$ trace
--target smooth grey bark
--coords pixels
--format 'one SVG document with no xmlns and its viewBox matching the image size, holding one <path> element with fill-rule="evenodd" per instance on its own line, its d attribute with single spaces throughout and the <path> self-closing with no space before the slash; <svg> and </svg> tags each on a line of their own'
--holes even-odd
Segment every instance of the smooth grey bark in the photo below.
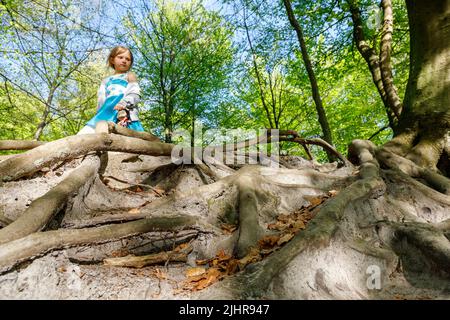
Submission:
<svg viewBox="0 0 450 320">
<path fill-rule="evenodd" d="M 306 68 L 311 85 L 313 100 L 314 100 L 318 117 L 319 123 L 321 127 L 323 135 L 323 139 L 331 145 L 333 145 L 331 131 L 323 104 L 315 75 L 305 42 L 302 29 L 299 23 L 295 17 L 291 4 L 289 0 L 283 0 L 284 5 L 286 9 L 289 20 L 291 25 L 295 30 L 300 44 L 302 57 Z M 335 159 L 333 154 L 327 153 L 330 161 L 334 161 Z"/>
</svg>

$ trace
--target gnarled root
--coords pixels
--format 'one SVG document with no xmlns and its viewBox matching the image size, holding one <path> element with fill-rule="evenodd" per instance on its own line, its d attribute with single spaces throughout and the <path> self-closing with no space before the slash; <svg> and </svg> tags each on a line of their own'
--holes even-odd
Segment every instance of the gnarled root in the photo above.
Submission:
<svg viewBox="0 0 450 320">
<path fill-rule="evenodd" d="M 196 225 L 201 225 L 196 217 L 186 216 L 176 216 L 174 217 L 157 217 L 124 223 L 84 229 L 66 229 L 34 233 L 25 237 L 0 245 L 0 272 L 6 272 L 19 263 L 44 254 L 53 250 L 80 245 L 106 242 L 152 231 L 182 230 L 188 228 L 196 229 Z"/>
<path fill-rule="evenodd" d="M 16 220 L 7 226 L 0 230 L 0 244 L 2 244 L 28 235 L 35 232 L 40 231 L 45 228 L 48 223 L 66 204 L 69 198 L 87 183 L 91 183 L 93 178 L 97 172 L 100 164 L 99 158 L 94 156 L 85 160 L 79 167 L 69 174 L 70 175 L 43 196 L 33 201 L 27 210 Z"/>
<path fill-rule="evenodd" d="M 117 151 L 140 154 L 159 156 L 170 155 L 174 145 L 157 142 L 151 142 L 136 138 L 128 137 L 112 134 L 101 133 L 99 134 L 91 134 L 72 136 L 47 143 L 26 152 L 0 162 L 0 181 L 12 181 L 31 174 L 45 167 L 51 166 L 63 160 L 69 159 L 95 151 Z"/>
<path fill-rule="evenodd" d="M 41 141 L 25 140 L 0 140 L 0 150 L 28 150 L 42 145 L 46 143 L 46 142 Z"/>
<path fill-rule="evenodd" d="M 127 267 L 141 268 L 150 265 L 166 263 L 173 262 L 186 262 L 188 254 L 194 249 L 188 245 L 184 248 L 176 249 L 171 251 L 165 252 L 165 251 L 153 254 L 140 256 L 129 255 L 124 257 L 121 257 L 104 259 L 104 264 L 112 266 Z"/>
<path fill-rule="evenodd" d="M 390 168 L 397 168 L 406 174 L 410 175 L 412 177 L 422 178 L 427 182 L 429 186 L 442 193 L 450 196 L 450 179 L 431 170 L 417 165 L 410 160 L 403 157 L 397 155 L 383 148 L 382 148 L 377 151 L 377 158 L 385 165 Z"/>
<path fill-rule="evenodd" d="M 307 228 L 301 232 L 297 233 L 292 240 L 283 247 L 262 261 L 248 267 L 243 272 L 232 279 L 227 280 L 218 286 L 226 287 L 229 294 L 232 294 L 227 298 L 257 298 L 263 296 L 274 277 L 280 273 L 298 254 L 308 249 L 318 248 L 328 245 L 339 227 L 339 223 L 343 217 L 345 208 L 353 201 L 360 200 L 366 198 L 377 198 L 384 194 L 385 189 L 385 185 L 379 174 L 379 166 L 373 154 L 373 149 L 370 142 L 360 141 L 356 141 L 354 149 L 362 162 L 359 176 L 361 178 L 343 190 L 335 197 L 323 204 L 313 219 L 309 223 Z M 205 297 L 210 294 L 207 290 L 201 297 Z"/>
</svg>

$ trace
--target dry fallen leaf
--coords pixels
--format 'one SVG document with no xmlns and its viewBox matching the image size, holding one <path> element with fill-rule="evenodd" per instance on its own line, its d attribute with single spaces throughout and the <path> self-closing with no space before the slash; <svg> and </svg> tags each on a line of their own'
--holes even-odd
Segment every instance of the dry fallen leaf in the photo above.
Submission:
<svg viewBox="0 0 450 320">
<path fill-rule="evenodd" d="M 275 246 L 275 247 L 268 249 L 262 249 L 260 252 L 260 254 L 264 257 L 278 250 L 280 248 Z"/>
<path fill-rule="evenodd" d="M 281 222 L 288 222 L 290 219 L 290 215 L 284 214 L 280 214 L 279 216 L 278 214 L 277 220 Z"/>
<path fill-rule="evenodd" d="M 189 252 L 193 249 L 192 248 L 189 243 L 183 243 L 179 245 L 172 251 L 177 252 L 185 251 L 184 252 L 190 251 Z"/>
<path fill-rule="evenodd" d="M 239 260 L 238 259 L 239 266 L 241 270 L 247 265 L 254 262 L 261 260 L 260 251 L 258 248 L 251 248 L 250 252 L 243 258 Z"/>
<path fill-rule="evenodd" d="M 337 195 L 339 192 L 340 191 L 334 190 L 330 190 L 328 193 L 329 195 L 333 197 Z"/>
<path fill-rule="evenodd" d="M 219 280 L 220 280 L 223 275 L 218 269 L 214 268 L 209 268 L 205 274 L 203 279 L 199 281 L 198 282 L 194 287 L 193 290 L 201 290 L 211 285 Z"/>
<path fill-rule="evenodd" d="M 229 260 L 233 257 L 229 254 L 225 253 L 225 252 L 222 248 L 222 251 L 221 249 L 217 255 L 217 259 L 220 261 L 224 261 Z"/>
<path fill-rule="evenodd" d="M 221 227 L 222 230 L 226 232 L 224 233 L 230 234 L 234 232 L 237 228 L 237 226 L 236 225 L 228 224 L 222 224 Z"/>
<path fill-rule="evenodd" d="M 196 260 L 196 264 L 199 265 L 204 265 L 208 264 L 211 260 L 212 259 L 204 259 L 200 260 Z"/>
<path fill-rule="evenodd" d="M 277 241 L 277 245 L 280 246 L 285 243 L 291 240 L 294 236 L 294 234 L 292 233 L 288 233 L 284 235 Z"/>
<path fill-rule="evenodd" d="M 239 268 L 239 261 L 237 259 L 233 259 L 229 261 L 229 262 L 226 266 L 225 270 L 227 275 L 229 275 L 233 274 L 237 272 Z"/>
<path fill-rule="evenodd" d="M 189 277 L 194 277 L 202 275 L 206 273 L 206 269 L 202 267 L 194 267 L 186 270 L 186 276 Z"/>
<path fill-rule="evenodd" d="M 304 199 L 310 202 L 310 207 L 314 207 L 320 204 L 324 201 L 324 198 L 322 197 L 308 196 L 304 196 Z"/>
<path fill-rule="evenodd" d="M 218 253 L 215 258 L 211 259 L 210 260 L 209 262 L 211 266 L 216 267 L 221 267 L 219 268 L 224 269 L 226 268 L 226 264 L 231 258 L 232 260 L 232 255 L 228 254 L 227 255 L 223 249 L 221 249 Z"/>
<path fill-rule="evenodd" d="M 165 192 L 165 190 L 160 188 L 155 187 L 151 189 L 153 190 L 152 191 L 156 192 L 158 195 L 163 195 Z"/>
<path fill-rule="evenodd" d="M 168 278 L 167 276 L 161 269 L 157 268 L 151 273 L 160 280 L 164 280 Z"/>
<path fill-rule="evenodd" d="M 268 225 L 268 229 L 271 230 L 276 230 L 281 231 L 287 228 L 289 224 L 279 221 L 276 222 Z"/>
<path fill-rule="evenodd" d="M 300 230 L 302 230 L 306 228 L 306 226 L 303 220 L 298 220 L 294 222 L 292 226 L 293 231 L 296 232 Z"/>
<path fill-rule="evenodd" d="M 129 210 L 128 213 L 131 214 L 136 214 L 140 213 L 140 210 L 137 208 L 133 208 Z"/>
<path fill-rule="evenodd" d="M 131 253 L 128 250 L 124 249 L 118 249 L 120 250 L 116 250 L 111 253 L 111 256 L 114 257 L 123 257 L 128 255 Z"/>
<path fill-rule="evenodd" d="M 264 249 L 271 248 L 278 242 L 280 236 L 278 235 L 271 235 L 261 238 L 258 242 L 259 246 Z"/>
<path fill-rule="evenodd" d="M 268 224 L 267 228 L 270 230 L 278 230 L 279 225 L 277 221 L 276 223 L 274 223 Z"/>
</svg>

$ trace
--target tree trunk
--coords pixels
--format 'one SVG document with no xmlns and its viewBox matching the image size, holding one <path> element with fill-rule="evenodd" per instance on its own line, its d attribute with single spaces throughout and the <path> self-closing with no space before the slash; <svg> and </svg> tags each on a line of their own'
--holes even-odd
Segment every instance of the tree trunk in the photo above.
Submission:
<svg viewBox="0 0 450 320">
<path fill-rule="evenodd" d="M 356 46 L 361 55 L 365 60 L 371 73 L 373 82 L 383 102 L 390 127 L 395 131 L 398 119 L 393 111 L 388 99 L 383 82 L 380 64 L 380 59 L 376 49 L 370 45 L 364 32 L 360 9 L 354 1 L 348 0 L 353 26 L 353 35 Z"/>
<path fill-rule="evenodd" d="M 434 169 L 444 152 L 445 141 L 450 125 L 450 79 L 449 75 L 450 61 L 450 0 L 415 1 L 406 0 L 410 27 L 410 75 L 405 95 L 404 106 L 399 125 L 399 133 L 391 145 L 398 143 L 403 146 L 403 150 L 407 150 L 406 156 L 418 165 Z M 413 148 L 408 150 L 408 146 Z"/>
<path fill-rule="evenodd" d="M 47 124 L 47 118 L 49 113 L 49 109 L 47 105 L 45 108 L 46 108 L 42 116 L 42 120 L 39 124 L 34 135 L 34 140 L 39 141 L 40 138 L 44 129 Z"/>
<path fill-rule="evenodd" d="M 307 50 L 303 35 L 302 29 L 300 25 L 294 15 L 291 4 L 289 0 L 283 0 L 287 13 L 290 22 L 292 26 L 296 32 L 301 48 L 302 57 L 306 68 L 311 85 L 313 98 L 315 104 L 319 122 L 323 133 L 323 139 L 331 145 L 333 145 L 331 132 L 328 121 L 322 102 L 314 71 Z M 330 161 L 334 161 L 335 157 L 331 154 L 327 153 Z"/>
<path fill-rule="evenodd" d="M 383 0 L 381 4 L 383 6 L 384 18 L 384 22 L 382 32 L 382 37 L 380 45 L 380 69 L 381 69 L 383 85 L 386 93 L 386 97 L 390 107 L 397 119 L 401 113 L 402 107 L 403 107 L 394 84 L 393 79 L 391 63 L 391 48 L 393 28 L 393 13 L 391 0 Z"/>
<path fill-rule="evenodd" d="M 437 120 L 442 116 L 446 116 L 438 124 L 449 123 L 450 97 L 448 93 L 450 89 L 450 79 L 449 75 L 450 61 L 450 21 L 449 17 L 450 13 L 450 0 L 444 0 L 418 1 L 406 0 L 410 27 L 410 75 L 405 97 L 405 109 L 404 118 L 409 118 L 416 116 L 421 118 L 428 118 L 432 117 Z"/>
</svg>

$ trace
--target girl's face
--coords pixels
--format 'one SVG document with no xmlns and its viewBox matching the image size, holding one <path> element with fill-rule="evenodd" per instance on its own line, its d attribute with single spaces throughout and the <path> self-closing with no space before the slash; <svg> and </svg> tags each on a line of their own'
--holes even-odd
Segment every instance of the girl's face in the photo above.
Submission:
<svg viewBox="0 0 450 320">
<path fill-rule="evenodd" d="M 128 50 L 124 50 L 120 52 L 119 52 L 111 61 L 114 66 L 116 73 L 124 73 L 128 71 L 130 69 L 131 65 L 131 56 L 129 51 Z"/>
</svg>

